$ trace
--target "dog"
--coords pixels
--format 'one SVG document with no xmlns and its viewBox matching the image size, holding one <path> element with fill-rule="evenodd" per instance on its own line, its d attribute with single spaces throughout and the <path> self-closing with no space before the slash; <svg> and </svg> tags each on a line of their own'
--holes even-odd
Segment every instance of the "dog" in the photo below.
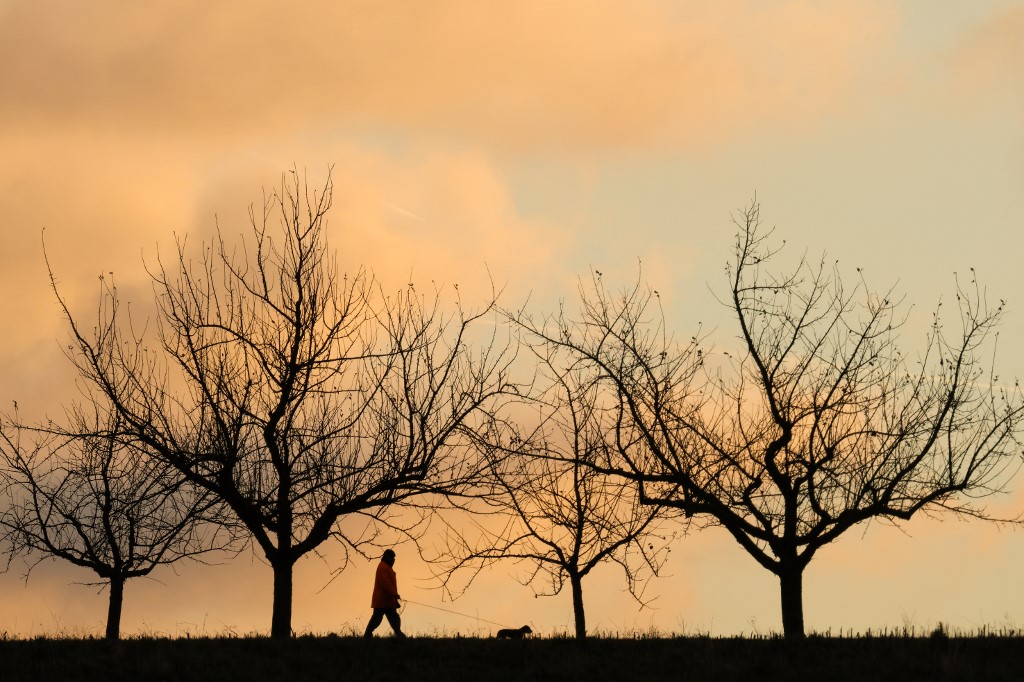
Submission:
<svg viewBox="0 0 1024 682">
<path fill-rule="evenodd" d="M 533 632 L 529 625 L 525 625 L 517 629 L 510 629 L 512 628 L 498 630 L 495 636 L 498 639 L 521 639 L 528 635 L 533 633 Z"/>
</svg>

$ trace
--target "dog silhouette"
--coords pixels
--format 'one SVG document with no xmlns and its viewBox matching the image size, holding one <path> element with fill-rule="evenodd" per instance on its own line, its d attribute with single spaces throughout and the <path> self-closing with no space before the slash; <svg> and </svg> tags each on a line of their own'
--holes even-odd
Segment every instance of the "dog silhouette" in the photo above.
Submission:
<svg viewBox="0 0 1024 682">
<path fill-rule="evenodd" d="M 517 629 L 501 629 L 496 633 L 495 637 L 499 639 L 521 639 L 525 636 L 533 633 L 532 629 L 527 625 L 525 625 Z"/>
</svg>

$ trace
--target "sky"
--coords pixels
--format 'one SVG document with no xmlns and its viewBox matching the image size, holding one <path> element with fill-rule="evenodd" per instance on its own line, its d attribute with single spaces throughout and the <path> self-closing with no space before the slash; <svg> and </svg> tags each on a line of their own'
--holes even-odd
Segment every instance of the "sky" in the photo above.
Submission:
<svg viewBox="0 0 1024 682">
<path fill-rule="evenodd" d="M 505 300 L 550 310 L 594 267 L 611 283 L 631 283 L 639 271 L 661 294 L 669 326 L 685 338 L 701 324 L 725 345 L 735 340 L 728 313 L 718 302 L 734 233 L 731 217 L 755 198 L 793 252 L 834 256 L 845 273 L 860 266 L 871 286 L 903 292 L 912 317 L 905 341 L 912 352 L 929 310 L 954 291 L 954 274 L 974 269 L 991 299 L 1008 301 L 997 357 L 1001 375 L 1024 377 L 1024 294 L 1019 273 L 1024 231 L 1024 3 L 1019 0 L 647 0 L 478 2 L 474 0 L 315 0 L 287 4 L 258 0 L 92 0 L 0 0 L 0 345 L 0 402 L 32 415 L 58 415 L 74 391 L 74 376 L 61 350 L 68 334 L 48 282 L 42 244 L 74 312 L 94 311 L 100 273 L 114 272 L 122 295 L 144 306 L 149 292 L 145 267 L 180 234 L 199 242 L 219 224 L 226 234 L 244 232 L 247 210 L 291 168 L 320 183 L 331 173 L 335 189 L 329 237 L 346 269 L 366 265 L 385 283 L 437 280 L 486 297 L 488 277 L 504 287 Z M 1024 590 L 1016 577 L 1024 560 L 1024 531 L 941 518 L 920 518 L 906 524 L 861 526 L 820 552 L 805 574 L 805 617 L 809 631 L 864 631 L 890 627 L 1024 627 Z M 639 611 L 613 570 L 596 573 L 584 586 L 590 628 L 605 632 L 761 633 L 781 630 L 777 583 L 721 531 L 710 529 L 677 540 L 663 574 L 649 585 L 653 606 Z M 127 586 L 122 631 L 126 634 L 269 632 L 271 573 L 259 558 L 246 555 L 218 565 L 170 569 Z M 497 622 L 556 634 L 572 628 L 569 595 L 534 599 L 510 565 L 487 572 L 459 600 L 443 603 L 414 547 L 401 546 L 397 566 L 407 630 L 416 634 L 489 632 Z M 19 565 L 0 577 L 0 633 L 102 633 L 106 597 L 76 568 L 44 563 L 26 583 Z M 333 583 L 328 576 L 338 558 L 332 549 L 298 563 L 293 627 L 300 632 L 360 631 L 367 617 L 374 562 L 358 559 Z M 1024 477 L 992 509 L 1014 514 L 1024 510 Z"/>
</svg>

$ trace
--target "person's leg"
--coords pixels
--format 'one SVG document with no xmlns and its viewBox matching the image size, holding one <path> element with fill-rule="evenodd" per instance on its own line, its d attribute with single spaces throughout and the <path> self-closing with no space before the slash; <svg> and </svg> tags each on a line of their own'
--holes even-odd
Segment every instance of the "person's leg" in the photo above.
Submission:
<svg viewBox="0 0 1024 682">
<path fill-rule="evenodd" d="M 395 607 L 390 609 L 384 610 L 384 615 L 387 617 L 389 624 L 397 637 L 403 638 L 407 636 L 402 632 L 400 615 Z"/>
<path fill-rule="evenodd" d="M 382 622 L 385 614 L 385 609 L 374 608 L 371 618 L 364 632 L 364 637 L 369 638 L 373 636 L 372 633 Z"/>
</svg>

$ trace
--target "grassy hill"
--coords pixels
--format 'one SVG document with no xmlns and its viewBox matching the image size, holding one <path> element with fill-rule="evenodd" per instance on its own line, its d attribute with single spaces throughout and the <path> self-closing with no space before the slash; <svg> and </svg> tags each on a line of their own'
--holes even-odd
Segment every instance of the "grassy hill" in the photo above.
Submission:
<svg viewBox="0 0 1024 682">
<path fill-rule="evenodd" d="M 219 682 L 265 680 L 399 680 L 406 682 L 470 680 L 488 682 L 535 680 L 676 680 L 697 681 L 754 680 L 758 682 L 805 680 L 853 681 L 966 680 L 1024 680 L 1024 639 L 1018 636 L 939 637 L 812 637 L 797 643 L 777 639 L 715 638 L 590 639 L 582 644 L 570 639 L 541 639 L 508 641 L 468 638 L 413 638 L 401 641 L 385 637 L 367 641 L 358 638 L 329 636 L 277 641 L 261 638 L 159 639 L 130 639 L 117 642 L 75 639 L 0 640 L 0 680 L 215 680 Z"/>
</svg>

